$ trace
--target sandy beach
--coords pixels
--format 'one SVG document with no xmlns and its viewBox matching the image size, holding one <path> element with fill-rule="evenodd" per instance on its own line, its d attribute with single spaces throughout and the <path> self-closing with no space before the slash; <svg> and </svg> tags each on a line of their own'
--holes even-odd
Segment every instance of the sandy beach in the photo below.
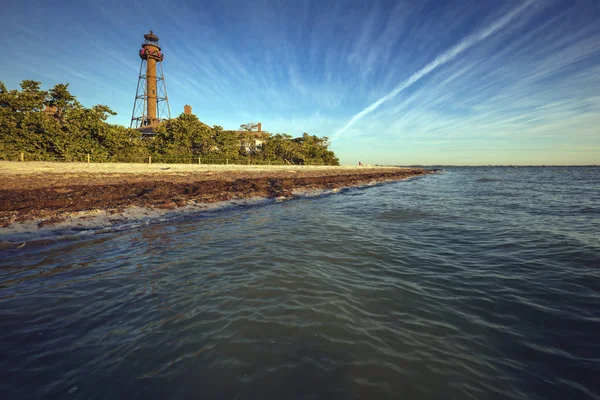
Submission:
<svg viewBox="0 0 600 400">
<path fill-rule="evenodd" d="M 345 166 L 337 167 L 321 166 L 209 165 L 99 163 L 0 162 L 0 226 L 6 228 L 17 223 L 33 224 L 39 227 L 50 225 L 74 218 L 84 218 L 88 215 L 101 213 L 122 215 L 131 209 L 172 210 L 192 205 L 216 203 L 239 199 L 289 197 L 295 193 L 319 190 L 333 190 L 345 187 L 363 185 L 386 181 L 400 180 L 434 172 L 416 168 Z"/>
</svg>

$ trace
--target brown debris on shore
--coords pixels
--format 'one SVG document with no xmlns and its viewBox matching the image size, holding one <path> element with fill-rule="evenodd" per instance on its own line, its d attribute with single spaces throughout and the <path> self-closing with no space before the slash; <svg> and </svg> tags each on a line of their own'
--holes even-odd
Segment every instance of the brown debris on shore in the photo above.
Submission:
<svg viewBox="0 0 600 400">
<path fill-rule="evenodd" d="M 290 197 L 293 191 L 331 189 L 368 184 L 385 181 L 400 180 L 433 172 L 416 168 L 367 167 L 308 167 L 226 166 L 183 166 L 154 164 L 149 172 L 150 166 L 130 167 L 123 169 L 106 164 L 96 167 L 83 164 L 74 170 L 64 171 L 54 165 L 23 168 L 23 164 L 11 165 L 3 163 L 0 167 L 0 226 L 7 227 L 13 223 L 40 220 L 39 226 L 60 222 L 74 213 L 101 209 L 113 213 L 121 212 L 130 207 L 173 209 L 185 206 L 191 202 L 200 203 L 212 203 L 229 200 L 256 197 Z"/>
</svg>

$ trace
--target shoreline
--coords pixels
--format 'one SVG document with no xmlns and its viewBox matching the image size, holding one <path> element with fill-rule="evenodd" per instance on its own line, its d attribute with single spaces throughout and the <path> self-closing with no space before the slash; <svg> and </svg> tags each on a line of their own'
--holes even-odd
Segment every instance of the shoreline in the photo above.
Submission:
<svg viewBox="0 0 600 400">
<path fill-rule="evenodd" d="M 198 212 L 225 207 L 229 204 L 241 201 L 249 203 L 261 200 L 287 198 L 338 191 L 344 188 L 362 186 L 432 174 L 436 171 L 419 168 L 384 167 L 273 166 L 152 164 L 100 164 L 33 162 L 26 163 L 0 162 L 0 234 L 33 233 L 45 227 L 87 226 L 99 223 L 123 222 L 145 218 L 158 218 L 170 212 Z"/>
</svg>

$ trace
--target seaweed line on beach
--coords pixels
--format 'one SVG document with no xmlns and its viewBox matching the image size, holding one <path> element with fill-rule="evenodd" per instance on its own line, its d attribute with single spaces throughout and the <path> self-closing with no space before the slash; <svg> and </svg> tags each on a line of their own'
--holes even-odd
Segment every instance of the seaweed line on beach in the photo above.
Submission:
<svg viewBox="0 0 600 400">
<path fill-rule="evenodd" d="M 99 174 L 85 173 L 41 174 L 4 176 L 0 197 L 0 225 L 5 228 L 12 224 L 35 220 L 42 226 L 62 221 L 76 213 L 97 210 L 119 213 L 130 207 L 137 207 L 172 210 L 193 203 L 214 203 L 237 199 L 264 197 L 274 198 L 291 196 L 293 191 L 335 189 L 391 180 L 400 180 L 433 172 L 424 169 L 390 168 L 345 169 L 339 167 L 335 169 L 320 170 L 276 170 L 246 171 L 234 170 L 217 172 L 166 173 L 160 174 Z"/>
</svg>

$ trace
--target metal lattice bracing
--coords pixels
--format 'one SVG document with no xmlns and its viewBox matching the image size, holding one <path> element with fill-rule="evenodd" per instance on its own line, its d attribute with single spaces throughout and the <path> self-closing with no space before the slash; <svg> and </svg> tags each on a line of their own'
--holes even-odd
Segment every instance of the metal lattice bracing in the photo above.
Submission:
<svg viewBox="0 0 600 400">
<path fill-rule="evenodd" d="M 150 30 L 150 34 L 144 35 L 145 40 L 139 53 L 141 62 L 131 122 L 130 127 L 136 129 L 155 126 L 159 123 L 167 119 L 171 118 L 166 86 L 162 64 L 163 56 L 161 49 L 158 45 L 158 38 Z"/>
</svg>

